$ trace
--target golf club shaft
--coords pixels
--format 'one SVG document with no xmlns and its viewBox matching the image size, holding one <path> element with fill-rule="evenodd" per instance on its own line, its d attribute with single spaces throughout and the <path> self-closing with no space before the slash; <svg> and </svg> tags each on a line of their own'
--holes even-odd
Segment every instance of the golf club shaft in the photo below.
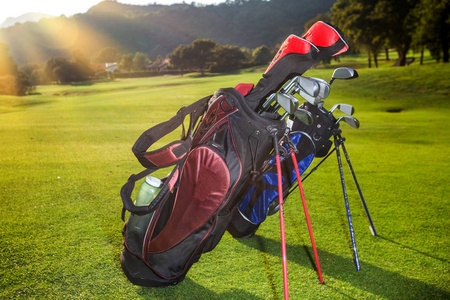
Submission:
<svg viewBox="0 0 450 300">
<path fill-rule="evenodd" d="M 280 222 L 280 226 L 282 249 L 282 256 L 283 272 L 284 294 L 284 299 L 287 300 L 289 299 L 288 286 L 287 260 L 286 247 L 285 233 L 284 214 L 282 179 L 282 174 L 281 167 L 280 156 L 278 148 L 278 140 L 275 133 L 273 136 L 274 144 L 274 150 L 276 157 L 276 162 L 278 178 L 278 184 L 279 204 Z"/>
<path fill-rule="evenodd" d="M 375 228 L 365 201 L 361 190 L 359 185 L 354 171 L 348 154 L 346 149 L 344 145 L 344 143 L 342 143 L 342 149 L 346 158 L 349 168 L 353 178 L 359 194 L 367 216 L 370 224 L 370 228 L 371 232 L 374 236 L 378 236 L 377 235 Z M 340 135 L 339 138 L 341 138 Z"/>
<path fill-rule="evenodd" d="M 358 271 L 360 270 L 360 266 L 356 245 L 354 233 L 351 216 L 348 200 L 347 190 L 346 188 L 343 169 L 342 167 L 342 163 L 339 148 L 339 144 L 338 139 L 335 135 L 334 139 L 339 169 L 341 181 L 345 203 L 348 221 L 351 239 L 352 245 L 355 261 L 357 271 Z"/>
<path fill-rule="evenodd" d="M 303 190 L 300 174 L 297 161 L 295 154 L 293 150 L 291 150 L 291 155 L 295 169 L 298 183 L 299 190 L 301 195 L 302 202 L 305 214 L 307 224 L 311 241 L 314 254 L 316 262 L 318 272 L 320 283 L 324 283 L 321 270 L 319 259 L 316 247 L 311 224 L 308 211 L 306 202 Z"/>
</svg>

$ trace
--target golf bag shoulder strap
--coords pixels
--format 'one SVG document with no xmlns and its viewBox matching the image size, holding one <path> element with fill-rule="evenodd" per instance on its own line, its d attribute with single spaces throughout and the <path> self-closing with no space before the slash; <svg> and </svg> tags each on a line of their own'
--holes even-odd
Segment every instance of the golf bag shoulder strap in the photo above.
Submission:
<svg viewBox="0 0 450 300">
<path fill-rule="evenodd" d="M 204 112 L 210 96 L 201 99 L 186 107 L 182 107 L 172 118 L 147 130 L 138 138 L 133 147 L 132 150 L 138 160 L 146 169 L 138 174 L 134 174 L 129 177 L 127 182 L 122 188 L 120 192 L 123 204 L 122 219 L 124 220 L 126 210 L 138 215 L 147 214 L 151 212 L 158 206 L 159 200 L 167 191 L 161 191 L 160 196 L 155 198 L 154 201 L 147 206 L 135 206 L 131 197 L 132 192 L 135 186 L 135 182 L 161 168 L 170 166 L 179 163 L 187 153 L 192 143 L 191 137 L 193 129 L 199 118 Z M 178 126 L 183 126 L 183 134 L 180 140 L 174 141 L 163 147 L 153 151 L 147 151 L 155 142 L 175 130 Z M 184 120 L 187 115 L 190 115 L 190 122 L 187 134 L 184 128 Z"/>
<path fill-rule="evenodd" d="M 148 169 L 166 167 L 177 163 L 182 158 L 185 156 L 191 144 L 191 138 L 193 129 L 199 118 L 204 112 L 210 96 L 201 99 L 186 107 L 182 107 L 172 118 L 145 131 L 137 140 L 132 148 L 133 153 L 134 153 L 141 165 Z M 155 142 L 175 130 L 178 126 L 183 126 L 183 134 L 180 140 L 175 141 L 159 149 L 152 151 L 147 151 Z M 187 135 L 185 131 L 184 124 L 185 117 L 189 114 L 190 116 L 190 122 Z"/>
</svg>

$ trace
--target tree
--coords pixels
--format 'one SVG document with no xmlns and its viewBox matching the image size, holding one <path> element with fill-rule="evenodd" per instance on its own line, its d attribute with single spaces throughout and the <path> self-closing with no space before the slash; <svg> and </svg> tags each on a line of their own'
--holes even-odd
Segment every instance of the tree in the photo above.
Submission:
<svg viewBox="0 0 450 300">
<path fill-rule="evenodd" d="M 147 55 L 143 53 L 140 52 L 136 52 L 133 59 L 133 64 L 135 69 L 138 70 L 145 70 L 147 65 L 151 62 L 150 61 Z"/>
<path fill-rule="evenodd" d="M 401 66 L 406 66 L 406 56 L 411 47 L 412 39 L 418 23 L 414 21 L 413 11 L 419 0 L 399 0 L 393 1 L 383 0 L 379 0 L 379 11 L 381 11 L 383 15 L 383 21 L 387 24 L 385 32 L 389 43 L 397 52 L 399 58 L 396 65 Z"/>
<path fill-rule="evenodd" d="M 395 48 L 398 54 L 399 59 L 397 65 L 402 66 L 406 65 L 406 54 L 410 48 L 413 35 L 417 26 L 412 13 L 419 0 L 398 0 L 394 1 L 384 0 L 339 0 L 332 6 L 332 18 L 334 23 L 344 31 L 349 38 L 353 40 L 359 45 L 366 47 L 369 53 L 373 54 L 376 62 L 376 55 L 387 39 L 389 45 Z"/>
<path fill-rule="evenodd" d="M 264 45 L 257 48 L 253 51 L 253 61 L 255 65 L 265 65 L 269 63 L 270 63 L 271 59 L 272 59 L 273 55 L 269 48 L 266 46 Z"/>
<path fill-rule="evenodd" d="M 229 71 L 238 70 L 241 66 L 242 62 L 245 58 L 244 53 L 237 46 L 225 45 L 217 45 L 214 50 L 214 60 L 215 62 L 212 68 L 212 71 L 217 72 L 225 72 Z"/>
<path fill-rule="evenodd" d="M 200 69 L 202 77 L 203 75 L 204 77 L 204 69 L 207 63 L 208 62 L 212 59 L 213 55 L 213 49 L 215 48 L 216 44 L 216 43 L 209 39 L 198 39 L 194 41 L 193 42 L 190 46 L 192 50 L 192 60 L 194 65 Z"/>
<path fill-rule="evenodd" d="M 94 62 L 99 63 L 108 63 L 117 62 L 120 58 L 120 52 L 114 47 L 105 47 L 94 54 L 93 58 Z"/>
<path fill-rule="evenodd" d="M 87 79 L 94 74 L 93 70 L 92 70 L 89 62 L 81 50 L 77 49 L 76 49 L 71 52 L 72 57 L 72 61 L 71 62 L 73 69 L 74 74 L 73 75 L 73 80 L 76 81 L 82 81 Z"/>
<path fill-rule="evenodd" d="M 17 66 L 14 60 L 9 54 L 9 48 L 6 44 L 2 43 L 0 43 L 0 75 L 13 75 L 17 73 Z"/>
<path fill-rule="evenodd" d="M 413 47 L 420 50 L 421 54 L 421 64 L 423 57 L 423 52 L 425 47 L 429 49 L 433 57 L 439 62 L 442 53 L 443 62 L 449 62 L 449 47 L 450 33 L 449 29 L 450 23 L 450 0 L 421 0 L 416 6 L 412 12 L 412 18 L 417 25 L 414 33 L 412 37 L 412 43 Z"/>
<path fill-rule="evenodd" d="M 130 53 L 128 54 L 123 55 L 120 62 L 120 66 L 121 70 L 127 70 L 129 73 L 133 68 L 133 55 Z"/>
<path fill-rule="evenodd" d="M 190 49 L 192 48 L 187 45 L 179 45 L 173 52 L 168 55 L 170 61 L 170 65 L 174 68 L 179 69 L 182 77 L 184 71 L 185 70 L 191 67 L 192 50 Z"/>
<path fill-rule="evenodd" d="M 59 83 L 64 83 L 82 81 L 88 78 L 89 73 L 83 73 L 82 69 L 83 67 L 76 62 L 72 62 L 63 57 L 51 57 L 46 63 L 44 68 L 44 72 L 49 81 L 55 81 Z"/>
<path fill-rule="evenodd" d="M 375 66 L 377 68 L 377 55 L 384 43 L 386 37 L 386 24 L 384 20 L 385 17 L 384 6 L 379 3 L 385 1 L 369 0 L 339 0 L 332 6 L 332 20 L 345 34 L 347 38 L 351 40 L 358 46 L 366 48 L 368 55 L 368 61 L 369 69 L 371 66 L 371 58 L 373 55 Z"/>
<path fill-rule="evenodd" d="M 27 75 L 31 84 L 34 86 L 35 85 L 46 83 L 45 76 L 43 71 L 43 67 L 41 64 L 35 63 L 29 63 L 31 64 L 27 64 L 20 67 L 19 70 Z"/>
<path fill-rule="evenodd" d="M 9 48 L 5 43 L 0 43 L 0 94 L 15 95 L 22 96 L 32 91 L 33 87 L 26 73 L 18 70 L 17 65 L 13 58 L 9 54 Z"/>
</svg>

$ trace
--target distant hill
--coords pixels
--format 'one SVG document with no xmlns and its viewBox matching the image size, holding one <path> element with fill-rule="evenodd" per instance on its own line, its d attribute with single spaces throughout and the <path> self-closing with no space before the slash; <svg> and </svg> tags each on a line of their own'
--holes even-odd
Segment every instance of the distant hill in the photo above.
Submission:
<svg viewBox="0 0 450 300">
<path fill-rule="evenodd" d="M 104 1 L 92 7 L 87 13 L 79 14 L 69 18 L 63 16 L 51 19 L 44 19 L 36 23 L 17 24 L 11 27 L 0 30 L 0 40 L 8 44 L 10 48 L 10 53 L 17 63 L 44 61 L 55 55 L 67 56 L 75 49 L 80 49 L 88 58 L 104 47 L 114 46 L 124 53 L 134 53 L 138 51 L 146 53 L 153 59 L 158 55 L 164 56 L 181 44 L 190 44 L 194 39 L 209 38 L 218 43 L 235 45 L 253 49 L 262 45 L 273 47 L 280 43 L 291 33 L 301 35 L 304 31 L 304 24 L 318 14 L 328 12 L 336 0 L 241 0 L 217 5 L 200 6 L 184 4 L 170 5 L 127 5 L 112 1 Z"/>
<path fill-rule="evenodd" d="M 0 28 L 6 28 L 15 25 L 16 23 L 35 22 L 36 22 L 43 18 L 51 18 L 55 17 L 47 14 L 39 13 L 27 13 L 17 17 L 13 17 L 7 18 L 4 22 L 0 24 Z"/>
</svg>

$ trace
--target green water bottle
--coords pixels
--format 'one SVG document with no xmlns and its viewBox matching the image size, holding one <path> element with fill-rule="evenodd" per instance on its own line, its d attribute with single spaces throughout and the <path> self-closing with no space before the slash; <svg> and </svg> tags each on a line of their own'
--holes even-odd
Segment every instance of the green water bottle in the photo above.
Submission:
<svg viewBox="0 0 450 300">
<path fill-rule="evenodd" d="M 140 189 L 136 198 L 135 205 L 138 206 L 146 206 L 150 204 L 151 202 L 156 196 L 160 190 L 163 183 L 160 179 L 151 176 L 147 176 L 146 179 L 141 185 Z"/>
</svg>

